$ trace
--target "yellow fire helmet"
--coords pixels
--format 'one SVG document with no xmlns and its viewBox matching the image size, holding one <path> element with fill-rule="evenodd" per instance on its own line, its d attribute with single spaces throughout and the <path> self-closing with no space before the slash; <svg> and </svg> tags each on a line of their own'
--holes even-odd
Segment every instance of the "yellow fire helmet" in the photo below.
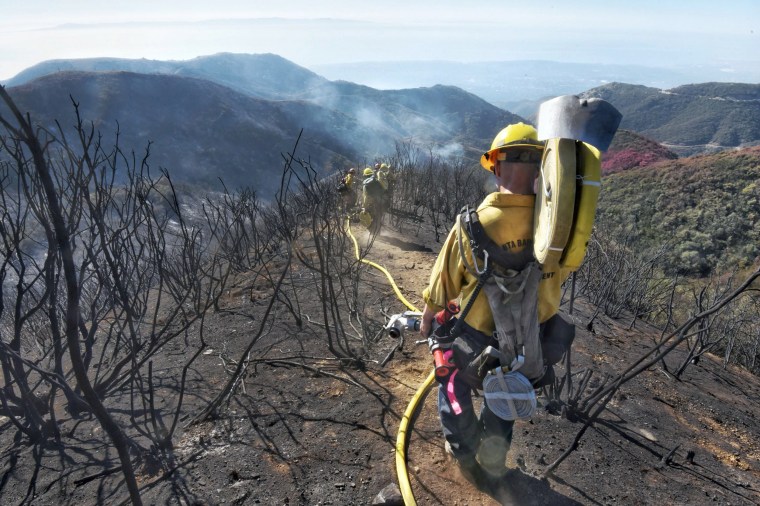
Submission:
<svg viewBox="0 0 760 506">
<path fill-rule="evenodd" d="M 363 174 L 365 177 L 372 176 L 374 173 L 373 169 L 369 167 L 368 167 L 364 169 Z"/>
<path fill-rule="evenodd" d="M 526 148 L 533 148 L 539 150 L 543 150 L 543 143 L 537 140 L 537 130 L 532 126 L 520 122 L 515 124 L 511 124 L 502 129 L 495 137 L 492 143 L 490 150 L 486 152 L 481 156 L 480 163 L 486 170 L 493 172 L 493 168 L 496 161 L 496 154 L 502 149 L 519 147 Z"/>
</svg>

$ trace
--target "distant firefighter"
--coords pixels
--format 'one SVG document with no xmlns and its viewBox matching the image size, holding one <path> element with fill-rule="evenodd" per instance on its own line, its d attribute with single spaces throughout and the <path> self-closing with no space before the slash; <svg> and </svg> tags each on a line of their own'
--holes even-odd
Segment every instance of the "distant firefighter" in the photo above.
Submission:
<svg viewBox="0 0 760 506">
<path fill-rule="evenodd" d="M 362 209 L 360 215 L 360 222 L 372 232 L 378 232 L 385 209 L 385 197 L 386 189 L 380 181 L 378 176 L 372 168 L 368 167 L 363 170 L 364 179 L 362 185 Z"/>
<path fill-rule="evenodd" d="M 356 193 L 356 181 L 355 168 L 351 167 L 347 172 L 342 179 L 338 187 L 338 190 L 342 197 L 343 206 L 344 212 L 350 213 L 352 208 L 356 205 L 357 196 Z"/>
</svg>

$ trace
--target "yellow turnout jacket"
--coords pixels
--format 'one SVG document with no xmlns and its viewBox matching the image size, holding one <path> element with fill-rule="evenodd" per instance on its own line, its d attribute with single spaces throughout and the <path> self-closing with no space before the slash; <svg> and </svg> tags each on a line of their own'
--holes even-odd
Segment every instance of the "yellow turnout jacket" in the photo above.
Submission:
<svg viewBox="0 0 760 506">
<path fill-rule="evenodd" d="M 477 209 L 479 219 L 487 235 L 506 251 L 516 252 L 533 247 L 533 219 L 535 196 L 510 194 L 496 192 L 488 195 Z M 447 301 L 455 299 L 461 294 L 461 303 L 462 309 L 468 303 L 477 283 L 477 278 L 470 273 L 462 261 L 459 237 L 462 233 L 461 244 L 469 265 L 473 265 L 473 258 L 466 231 L 456 223 L 450 232 L 438 256 L 431 273 L 429 285 L 423 292 L 423 297 L 426 303 L 437 311 L 443 308 Z M 539 287 L 539 322 L 544 322 L 558 312 L 561 296 L 561 286 L 572 271 L 561 269 L 556 265 L 543 265 L 542 278 Z M 495 328 L 491 311 L 485 295 L 481 290 L 464 321 L 470 326 L 488 335 L 492 334 Z M 479 269 L 483 265 L 478 261 Z"/>
</svg>

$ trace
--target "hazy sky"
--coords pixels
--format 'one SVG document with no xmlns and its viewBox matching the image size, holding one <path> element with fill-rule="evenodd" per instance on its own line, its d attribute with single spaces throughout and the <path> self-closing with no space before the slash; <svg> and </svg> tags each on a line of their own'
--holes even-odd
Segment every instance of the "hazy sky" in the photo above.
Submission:
<svg viewBox="0 0 760 506">
<path fill-rule="evenodd" d="M 44 60 L 93 57 L 112 57 L 181 60 L 222 52 L 247 53 L 276 53 L 302 66 L 363 61 L 444 60 L 467 62 L 535 59 L 590 63 L 631 63 L 657 66 L 719 64 L 728 69 L 760 65 L 760 0 L 648 0 L 524 1 L 500 0 L 362 0 L 235 0 L 137 0 L 114 2 L 87 0 L 0 0 L 0 81 Z"/>
</svg>

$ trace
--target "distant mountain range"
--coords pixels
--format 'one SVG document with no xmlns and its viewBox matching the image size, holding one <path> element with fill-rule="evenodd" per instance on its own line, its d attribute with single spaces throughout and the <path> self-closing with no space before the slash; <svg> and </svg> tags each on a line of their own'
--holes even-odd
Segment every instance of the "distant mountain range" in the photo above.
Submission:
<svg viewBox="0 0 760 506">
<path fill-rule="evenodd" d="M 51 128 L 58 119 L 62 125 L 74 124 L 70 95 L 79 103 L 83 119 L 91 120 L 104 135 L 113 135 L 118 121 L 121 147 L 139 152 L 152 141 L 150 164 L 167 168 L 176 177 L 187 182 L 210 184 L 222 179 L 232 188 L 248 184 L 268 196 L 277 188 L 283 153 L 290 151 L 302 128 L 303 136 L 296 156 L 307 158 L 321 174 L 370 163 L 392 153 L 398 141 L 413 140 L 445 153 L 455 152 L 475 159 L 501 127 L 510 122 L 533 119 L 531 114 L 518 115 L 499 108 L 473 94 L 451 85 L 397 90 L 381 90 L 344 81 L 332 81 L 273 54 L 250 55 L 226 53 L 183 61 L 128 60 L 108 58 L 48 61 L 29 68 L 6 83 L 13 98 L 40 124 Z M 590 88 L 580 94 L 605 98 L 624 114 L 621 127 L 657 142 L 680 155 L 760 143 L 760 84 L 711 83 L 682 86 L 667 90 L 618 82 Z M 669 157 L 651 146 L 644 148 L 650 158 Z"/>
<path fill-rule="evenodd" d="M 408 61 L 366 62 L 312 65 L 310 69 L 330 79 L 342 79 L 382 89 L 394 89 L 443 84 L 456 86 L 475 94 L 496 105 L 522 116 L 528 117 L 535 113 L 538 103 L 548 98 L 565 94 L 578 94 L 586 90 L 614 82 L 627 83 L 662 89 L 673 88 L 687 83 L 720 82 L 760 83 L 760 65 L 749 63 L 740 66 L 714 65 L 680 65 L 677 61 L 668 67 L 656 66 L 545 61 L 543 60 L 464 62 L 440 61 Z M 482 55 L 490 59 L 495 55 Z"/>
<path fill-rule="evenodd" d="M 118 71 L 146 74 L 165 74 L 184 77 L 193 77 L 208 80 L 254 97 L 275 100 L 288 99 L 297 97 L 313 86 L 328 83 L 329 81 L 309 70 L 273 54 L 253 54 L 249 55 L 222 53 L 212 56 L 204 56 L 184 61 L 167 61 L 140 59 L 98 58 L 55 60 L 44 61 L 25 70 L 3 84 L 9 87 L 19 86 L 43 76 L 65 71 L 99 72 Z"/>
<path fill-rule="evenodd" d="M 412 140 L 447 152 L 480 153 L 500 128 L 507 123 L 524 120 L 456 87 L 444 86 L 406 90 L 382 91 L 346 82 L 332 82 L 275 55 L 220 55 L 183 62 L 103 59 L 62 61 L 42 63 L 14 78 L 10 94 L 35 122 L 52 129 L 58 119 L 64 126 L 73 124 L 72 96 L 80 105 L 82 117 L 93 122 L 103 134 L 113 135 L 118 121 L 121 147 L 139 152 L 152 141 L 150 164 L 164 167 L 181 180 L 201 184 L 217 183 L 219 178 L 232 187 L 250 185 L 269 197 L 278 186 L 283 154 L 291 150 L 302 128 L 303 134 L 296 156 L 309 160 L 319 174 L 370 163 L 393 152 L 397 141 Z"/>
<path fill-rule="evenodd" d="M 760 143 L 760 84 L 712 83 L 685 85 L 667 90 L 617 83 L 612 83 L 586 91 L 581 96 L 602 98 L 610 102 L 623 113 L 621 128 L 632 130 L 658 141 L 681 156 L 718 150 L 722 148 L 754 145 Z"/>
</svg>

